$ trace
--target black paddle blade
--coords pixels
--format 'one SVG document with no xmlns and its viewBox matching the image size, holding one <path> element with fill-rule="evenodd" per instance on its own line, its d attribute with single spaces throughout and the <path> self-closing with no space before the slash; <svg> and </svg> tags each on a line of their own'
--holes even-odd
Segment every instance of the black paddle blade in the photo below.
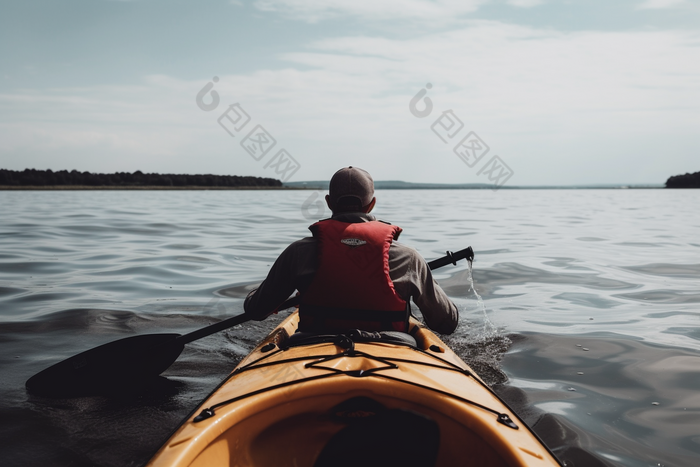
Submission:
<svg viewBox="0 0 700 467">
<path fill-rule="evenodd" d="M 178 358 L 184 346 L 175 340 L 180 334 L 149 334 L 130 337 L 111 342 L 86 351 L 62 361 L 44 370 L 30 378 L 26 383 L 26 388 L 32 394 L 53 397 L 72 397 L 103 394 L 114 394 L 122 390 L 156 377 L 170 366 Z"/>
</svg>

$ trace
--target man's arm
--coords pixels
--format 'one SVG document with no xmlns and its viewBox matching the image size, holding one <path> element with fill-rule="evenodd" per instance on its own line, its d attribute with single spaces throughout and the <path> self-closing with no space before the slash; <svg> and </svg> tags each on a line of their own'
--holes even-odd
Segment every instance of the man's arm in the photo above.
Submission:
<svg viewBox="0 0 700 467">
<path fill-rule="evenodd" d="M 306 238 L 290 244 L 276 260 L 269 272 L 267 277 L 258 288 L 250 292 L 246 298 L 244 304 L 245 313 L 255 320 L 261 321 L 274 312 L 296 290 L 307 287 L 315 273 L 316 263 L 316 241 L 311 238 Z"/>
<path fill-rule="evenodd" d="M 454 332 L 457 327 L 459 315 L 456 305 L 450 300 L 442 289 L 433 278 L 431 272 L 424 259 L 420 257 L 417 263 L 417 275 L 419 279 L 418 283 L 423 287 L 417 287 L 413 296 L 413 300 L 419 308 L 428 326 L 432 329 L 443 334 L 450 334 Z"/>
<path fill-rule="evenodd" d="M 442 334 L 451 334 L 457 328 L 459 315 L 456 307 L 433 278 L 431 271 L 424 259 L 413 249 L 395 242 L 390 250 L 390 274 L 395 287 L 400 296 L 405 299 L 410 296 L 419 308 L 428 326 L 432 329 Z"/>
</svg>

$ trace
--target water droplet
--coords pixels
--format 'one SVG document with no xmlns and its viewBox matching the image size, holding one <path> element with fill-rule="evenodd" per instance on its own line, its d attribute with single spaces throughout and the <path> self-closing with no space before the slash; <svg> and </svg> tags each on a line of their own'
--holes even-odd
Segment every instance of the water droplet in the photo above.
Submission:
<svg viewBox="0 0 700 467">
<path fill-rule="evenodd" d="M 591 317 L 590 319 L 589 317 L 589 320 L 593 320 L 595 319 Z"/>
<path fill-rule="evenodd" d="M 584 347 L 583 346 L 582 350 L 587 351 L 589 351 L 589 349 Z"/>
<path fill-rule="evenodd" d="M 575 392 L 576 390 L 575 388 L 571 387 L 567 389 L 569 390 L 567 391 L 571 391 Z"/>
<path fill-rule="evenodd" d="M 651 405 L 657 406 L 661 404 L 658 402 L 653 402 L 652 401 Z"/>
<path fill-rule="evenodd" d="M 576 344 L 577 347 L 582 347 L 582 345 L 580 344 Z"/>
<path fill-rule="evenodd" d="M 578 375 L 584 375 L 584 372 L 577 372 Z"/>
</svg>

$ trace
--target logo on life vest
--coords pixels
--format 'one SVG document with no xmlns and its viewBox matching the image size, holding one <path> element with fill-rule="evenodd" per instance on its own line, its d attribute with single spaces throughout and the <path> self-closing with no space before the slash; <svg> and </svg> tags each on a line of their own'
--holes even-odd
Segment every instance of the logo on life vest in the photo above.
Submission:
<svg viewBox="0 0 700 467">
<path fill-rule="evenodd" d="M 345 244 L 353 248 L 361 246 L 367 243 L 366 241 L 360 239 L 354 238 L 344 238 L 346 239 L 341 239 L 341 243 Z"/>
</svg>

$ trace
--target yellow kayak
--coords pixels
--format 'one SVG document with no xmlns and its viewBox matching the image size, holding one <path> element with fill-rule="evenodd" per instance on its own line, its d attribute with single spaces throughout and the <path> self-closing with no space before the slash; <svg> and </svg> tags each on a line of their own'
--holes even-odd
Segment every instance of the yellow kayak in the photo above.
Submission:
<svg viewBox="0 0 700 467">
<path fill-rule="evenodd" d="M 295 312 L 280 324 L 258 347 L 253 350 L 167 441 L 149 463 L 149 467 L 174 466 L 306 467 L 371 466 L 559 466 L 558 461 L 529 429 L 485 384 L 465 363 L 428 329 L 411 319 L 409 335 L 398 333 L 351 333 L 347 335 L 307 335 L 296 333 L 299 315 Z"/>
</svg>

